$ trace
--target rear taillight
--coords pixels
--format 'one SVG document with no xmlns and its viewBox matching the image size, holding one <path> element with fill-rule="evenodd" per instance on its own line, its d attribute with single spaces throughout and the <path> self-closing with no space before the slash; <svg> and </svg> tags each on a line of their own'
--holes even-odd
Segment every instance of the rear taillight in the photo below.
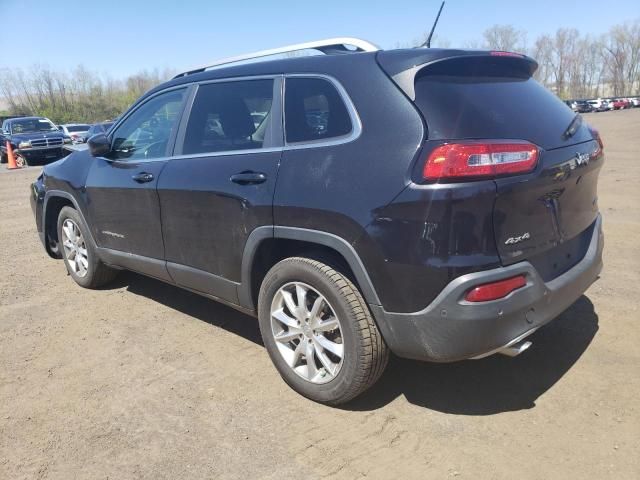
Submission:
<svg viewBox="0 0 640 480">
<path fill-rule="evenodd" d="M 495 300 L 505 297 L 514 291 L 526 285 L 526 279 L 524 275 L 520 275 L 506 279 L 481 285 L 480 285 L 467 292 L 464 299 L 470 302 L 481 302 Z"/>
<path fill-rule="evenodd" d="M 469 177 L 492 177 L 530 172 L 535 168 L 538 157 L 538 148 L 533 144 L 526 142 L 500 141 L 491 141 L 487 142 L 471 142 L 451 143 L 438 146 L 430 154 L 423 168 L 423 176 L 425 180 L 453 179 Z"/>
<path fill-rule="evenodd" d="M 600 151 L 602 151 L 604 147 L 599 131 L 592 127 L 589 127 L 590 130 L 594 139 L 597 141 L 600 149 Z"/>
</svg>

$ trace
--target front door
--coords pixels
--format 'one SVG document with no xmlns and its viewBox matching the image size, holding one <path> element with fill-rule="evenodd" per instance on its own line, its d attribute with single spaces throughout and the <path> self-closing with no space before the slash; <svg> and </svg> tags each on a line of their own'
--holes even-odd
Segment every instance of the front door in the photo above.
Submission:
<svg viewBox="0 0 640 480">
<path fill-rule="evenodd" d="M 247 238 L 256 227 L 273 224 L 272 203 L 282 144 L 281 113 L 278 107 L 280 100 L 280 77 L 200 84 L 197 90 L 185 129 L 179 136 L 176 146 L 176 157 L 169 161 L 158 182 L 167 267 L 173 279 L 180 285 L 236 303 L 236 286 L 240 279 L 242 255 Z"/>
<path fill-rule="evenodd" d="M 150 98 L 133 111 L 111 134 L 112 151 L 103 158 L 94 158 L 86 183 L 87 206 L 94 237 L 99 247 L 148 258 L 163 260 L 164 254 L 157 183 L 175 141 L 175 136 L 182 111 L 187 89 L 183 88 L 165 92 Z M 141 267 L 133 270 L 145 270 Z"/>
</svg>

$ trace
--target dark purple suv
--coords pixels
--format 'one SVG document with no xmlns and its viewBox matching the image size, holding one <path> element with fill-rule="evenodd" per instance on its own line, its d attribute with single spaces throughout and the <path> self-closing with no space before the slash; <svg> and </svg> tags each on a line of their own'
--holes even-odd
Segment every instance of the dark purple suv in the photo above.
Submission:
<svg viewBox="0 0 640 480">
<path fill-rule="evenodd" d="M 383 51 L 357 39 L 336 39 L 240 57 L 188 71 L 142 96 L 107 133 L 91 137 L 88 149 L 47 166 L 32 187 L 32 203 L 41 240 L 52 257 L 63 258 L 71 277 L 81 286 L 95 288 L 112 279 L 119 269 L 132 270 L 191 290 L 258 317 L 266 350 L 286 382 L 308 398 L 331 404 L 345 403 L 371 386 L 382 374 L 390 351 L 402 357 L 446 363 L 500 352 L 515 356 L 529 346 L 526 337 L 562 312 L 584 293 L 600 272 L 603 237 L 597 202 L 597 178 L 604 159 L 601 139 L 573 111 L 531 77 L 538 65 L 531 58 L 516 53 L 423 48 Z M 234 61 L 312 47 L 326 54 L 239 64 Z"/>
</svg>

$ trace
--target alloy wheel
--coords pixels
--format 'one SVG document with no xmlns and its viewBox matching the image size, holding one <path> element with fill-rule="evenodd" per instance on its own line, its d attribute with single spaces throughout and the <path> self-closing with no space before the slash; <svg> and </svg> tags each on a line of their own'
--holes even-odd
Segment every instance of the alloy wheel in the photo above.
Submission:
<svg viewBox="0 0 640 480">
<path fill-rule="evenodd" d="M 88 254 L 84 238 L 77 224 L 72 219 L 66 218 L 62 225 L 62 244 L 64 249 L 64 253 L 69 266 L 75 275 L 79 277 L 85 277 L 88 270 Z"/>
<path fill-rule="evenodd" d="M 314 384 L 327 383 L 336 377 L 342 367 L 344 356 L 344 347 L 340 322 L 334 310 L 325 297 L 312 287 L 301 282 L 292 282 L 284 285 L 276 293 L 271 304 L 271 330 L 279 352 L 289 367 L 301 377 Z"/>
<path fill-rule="evenodd" d="M 28 162 L 26 160 L 22 155 L 18 154 L 16 154 L 15 157 L 16 166 L 20 168 L 26 167 L 28 166 Z"/>
</svg>

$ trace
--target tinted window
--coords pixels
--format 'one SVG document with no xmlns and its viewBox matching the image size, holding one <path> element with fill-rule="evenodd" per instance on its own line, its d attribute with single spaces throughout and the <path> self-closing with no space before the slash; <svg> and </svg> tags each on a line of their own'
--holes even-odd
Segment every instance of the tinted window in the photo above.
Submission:
<svg viewBox="0 0 640 480">
<path fill-rule="evenodd" d="M 57 129 L 48 119 L 42 118 L 36 118 L 34 119 L 14 120 L 11 125 L 12 132 L 13 134 L 28 133 L 43 132 L 56 131 Z"/>
<path fill-rule="evenodd" d="M 553 148 L 592 139 L 585 126 L 568 141 L 562 136 L 575 115 L 561 100 L 529 76 L 529 72 L 503 60 L 483 59 L 477 60 L 453 60 L 439 63 L 420 72 L 415 81 L 416 103 L 423 114 L 427 123 L 429 139 L 518 139 L 530 141 L 544 148 Z"/>
<path fill-rule="evenodd" d="M 165 156 L 169 140 L 178 122 L 185 90 L 177 90 L 158 95 L 145 103 L 135 111 L 118 127 L 113 136 L 113 145 L 110 159 L 150 159 Z"/>
<path fill-rule="evenodd" d="M 191 154 L 263 148 L 270 146 L 272 130 L 270 126 L 271 110 L 273 99 L 273 79 L 204 84 L 200 86 L 196 95 L 187 126 L 182 154 Z"/>
<path fill-rule="evenodd" d="M 342 99 L 333 85 L 327 80 L 316 78 L 287 78 L 285 92 L 285 113 L 286 139 L 288 143 L 319 140 L 346 135 L 350 133 L 352 129 L 350 117 Z"/>
<path fill-rule="evenodd" d="M 89 129 L 89 125 L 75 125 L 73 126 L 68 126 L 66 127 L 67 131 L 72 132 L 79 132 L 86 131 Z"/>
</svg>

